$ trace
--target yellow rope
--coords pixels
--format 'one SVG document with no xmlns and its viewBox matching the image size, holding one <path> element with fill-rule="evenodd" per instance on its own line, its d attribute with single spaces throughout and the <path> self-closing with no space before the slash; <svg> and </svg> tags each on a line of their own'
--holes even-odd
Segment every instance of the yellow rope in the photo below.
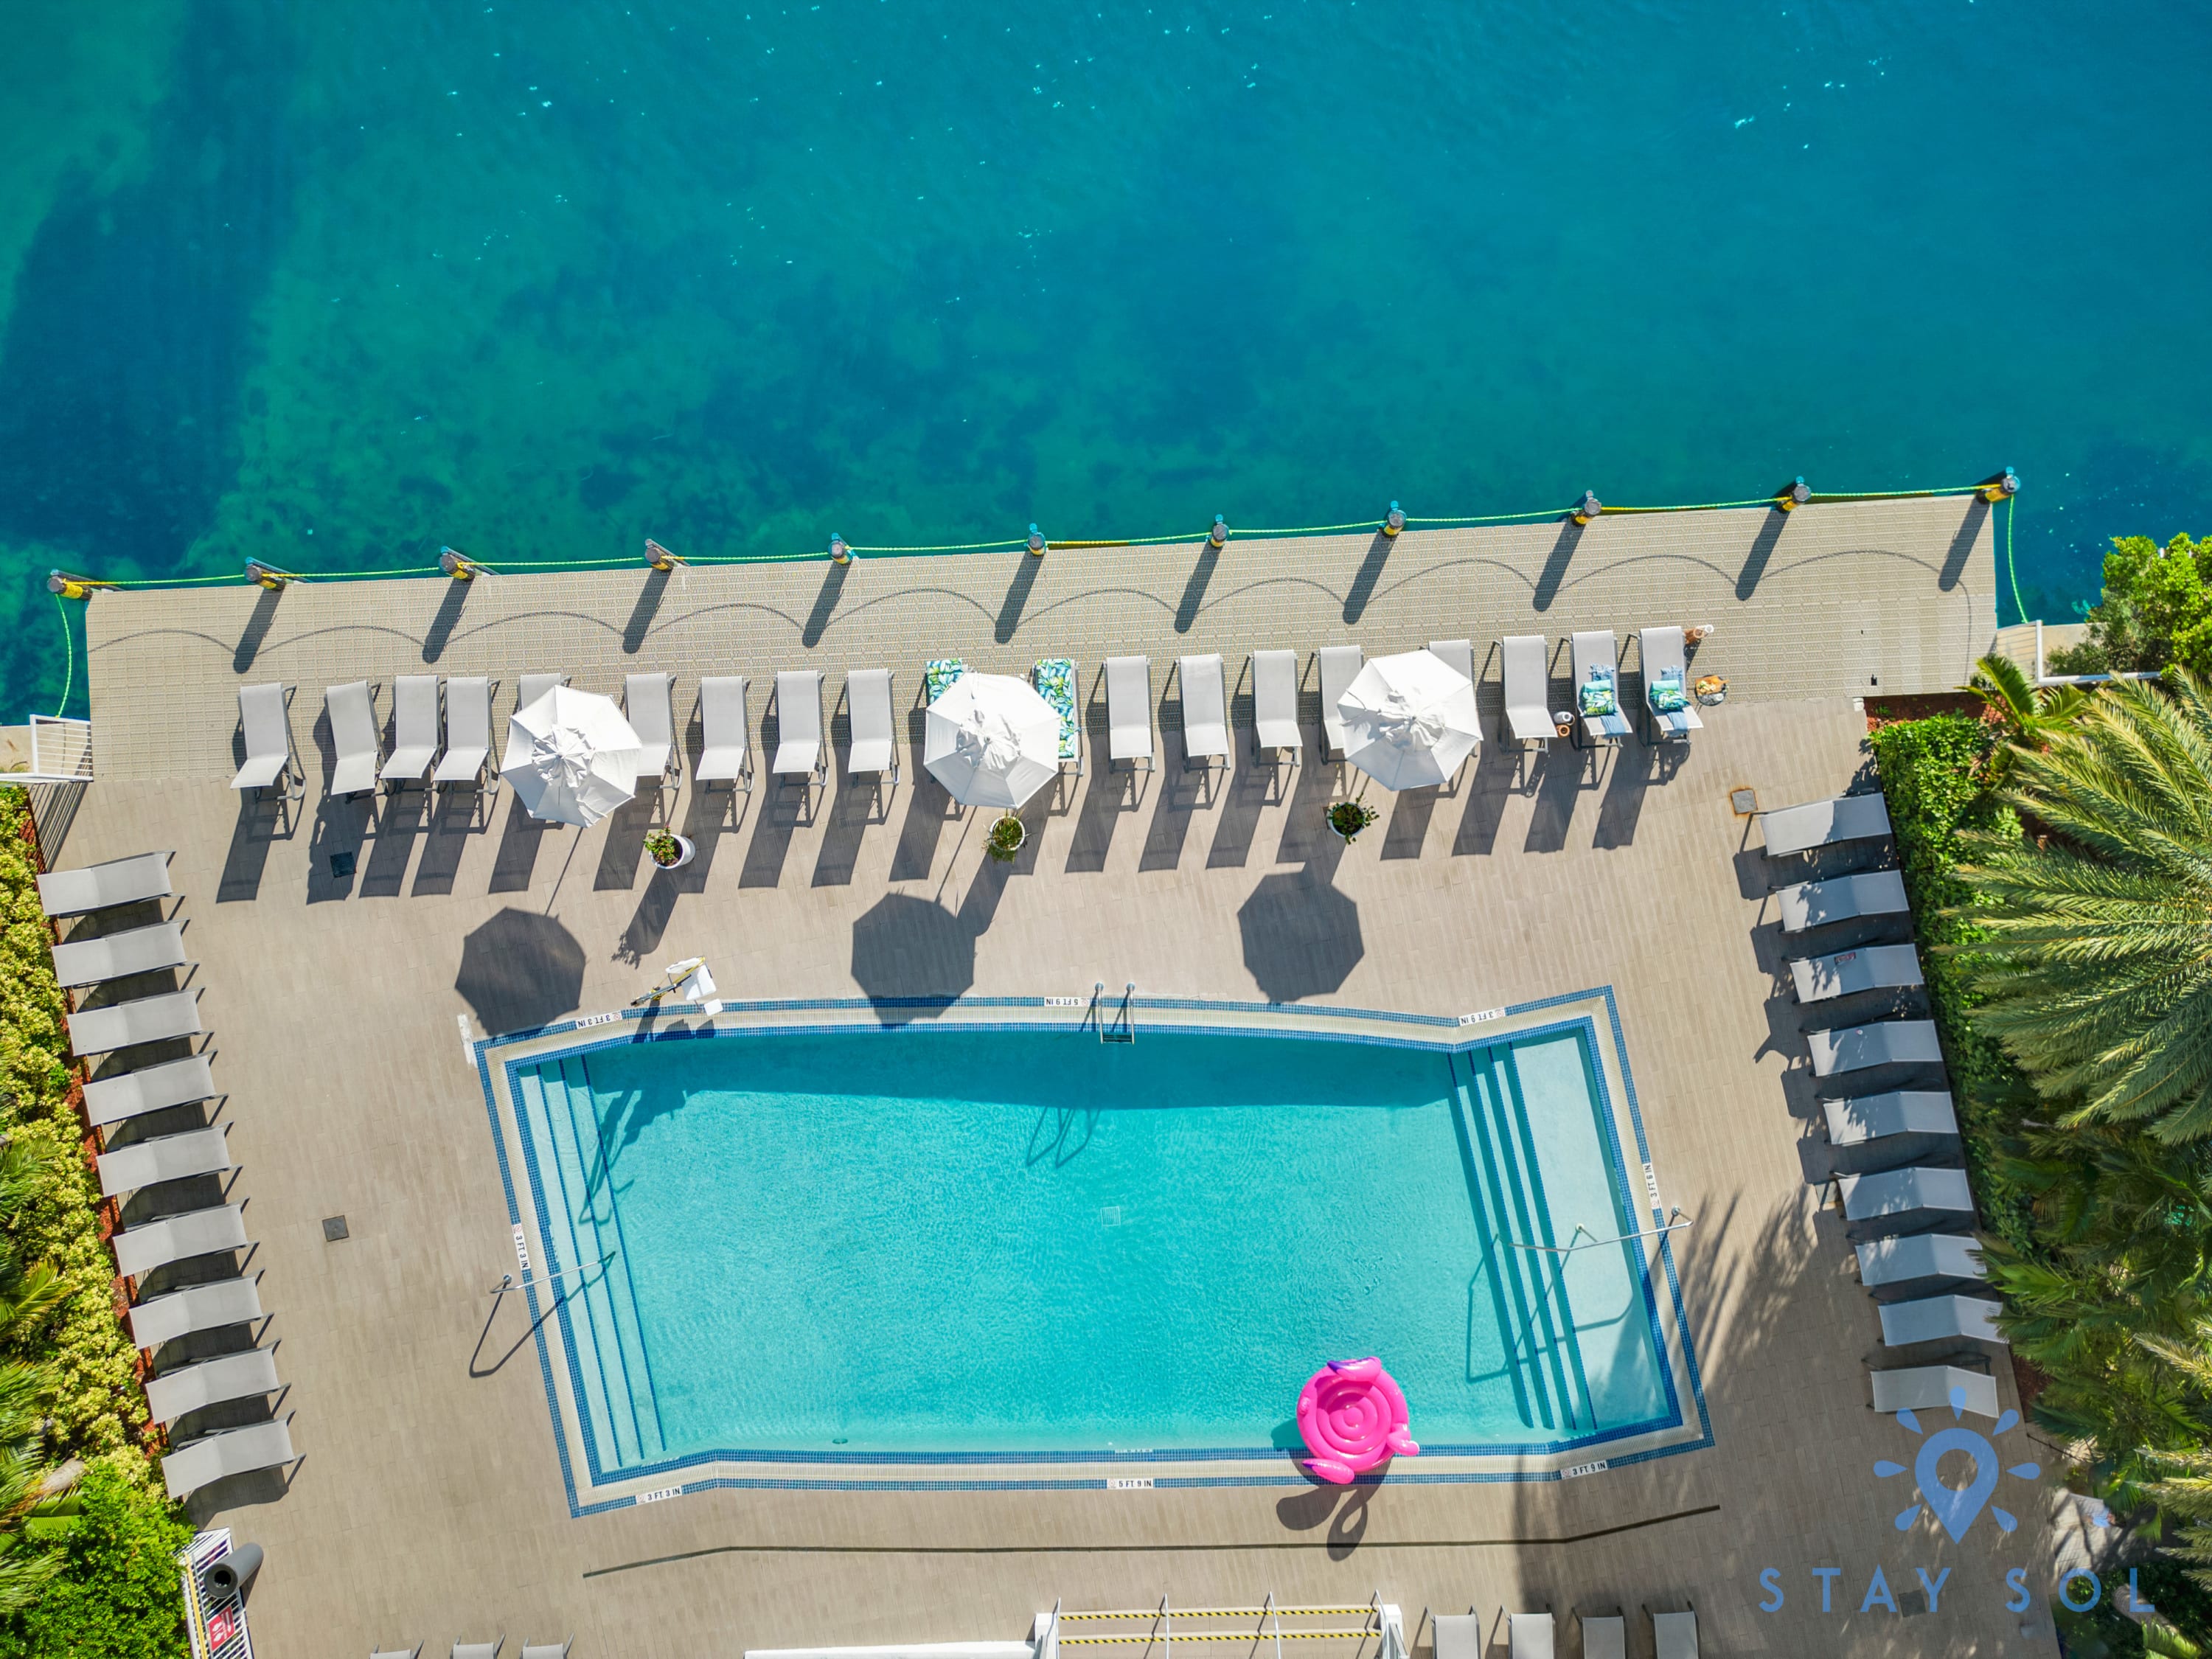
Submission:
<svg viewBox="0 0 2212 1659">
<path fill-rule="evenodd" d="M 1237 1607 L 1212 1608 L 1170 1607 L 1164 1610 L 1169 1617 L 1202 1618 L 1275 1616 L 1291 1617 L 1343 1616 L 1371 1613 L 1374 1610 L 1371 1605 L 1300 1607 Z M 1066 1611 L 1059 1615 L 1062 1624 L 1072 1620 L 1157 1620 L 1163 1616 L 1163 1608 L 1157 1607 L 1135 1610 Z"/>
<path fill-rule="evenodd" d="M 1172 1632 L 1172 1643 L 1199 1642 L 1239 1642 L 1249 1644 L 1274 1640 L 1364 1638 L 1376 1635 L 1374 1626 L 1354 1630 L 1216 1632 L 1187 1632 L 1178 1629 Z M 1157 1633 L 1136 1636 L 1099 1636 L 1063 1637 L 1058 1639 L 1060 1646 L 1124 1644 L 1153 1645 L 1161 1644 L 1164 1638 Z M 1191 1616 L 1180 1608 L 1174 1611 L 1181 1616 Z"/>
</svg>

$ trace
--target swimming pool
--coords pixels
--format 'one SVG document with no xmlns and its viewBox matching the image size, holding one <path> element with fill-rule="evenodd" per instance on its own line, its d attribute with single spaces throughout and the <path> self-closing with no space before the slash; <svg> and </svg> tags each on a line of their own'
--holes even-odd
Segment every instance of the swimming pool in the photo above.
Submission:
<svg viewBox="0 0 2212 1659">
<path fill-rule="evenodd" d="M 1614 1240 L 1654 1225 L 1641 1157 L 1621 1133 L 1626 1075 L 1588 1012 L 1485 1034 L 1274 1026 L 1144 1015 L 1137 1043 L 1105 1044 L 1073 1018 L 808 1024 L 740 1010 L 715 1024 L 662 1032 L 637 1021 L 500 1044 L 495 1113 L 522 1240 L 546 1292 L 545 1365 L 585 1491 L 671 1470 L 798 1464 L 847 1474 L 925 1465 L 1050 1474 L 1070 1464 L 1265 1465 L 1288 1479 L 1297 1387 L 1322 1358 L 1379 1353 L 1407 1390 L 1426 1474 L 1468 1459 L 1556 1460 L 1685 1427 L 1686 1351 L 1671 1285 L 1647 1239 L 1559 1255 L 1524 1247 Z"/>
</svg>

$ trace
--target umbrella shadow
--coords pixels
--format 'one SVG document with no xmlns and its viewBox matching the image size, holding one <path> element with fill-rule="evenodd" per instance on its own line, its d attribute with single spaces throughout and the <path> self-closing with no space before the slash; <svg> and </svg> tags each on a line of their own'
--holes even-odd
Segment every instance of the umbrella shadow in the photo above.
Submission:
<svg viewBox="0 0 2212 1659">
<path fill-rule="evenodd" d="M 501 910 L 465 937 L 454 989 L 471 1007 L 486 1033 L 499 1035 L 544 1026 L 579 1007 L 586 957 L 581 943 L 556 918 L 511 907 Z"/>
<path fill-rule="evenodd" d="M 1285 1003 L 1337 992 L 1364 955 L 1358 904 L 1332 884 L 1328 872 L 1310 867 L 1297 872 L 1279 872 L 1262 878 L 1237 913 L 1245 967 L 1269 1001 Z"/>
</svg>

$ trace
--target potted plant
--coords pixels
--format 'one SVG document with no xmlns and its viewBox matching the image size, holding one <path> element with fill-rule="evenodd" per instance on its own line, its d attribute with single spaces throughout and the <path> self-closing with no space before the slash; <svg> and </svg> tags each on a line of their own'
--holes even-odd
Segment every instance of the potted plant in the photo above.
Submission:
<svg viewBox="0 0 2212 1659">
<path fill-rule="evenodd" d="M 1018 817 L 1007 813 L 994 822 L 987 838 L 987 850 L 993 859 L 1001 862 L 1012 862 L 1024 843 L 1026 836 L 1025 824 Z"/>
<path fill-rule="evenodd" d="M 658 867 L 663 869 L 677 869 L 689 864 L 696 854 L 696 846 L 690 839 L 663 828 L 657 828 L 647 832 L 643 840 L 644 848 Z"/>
<path fill-rule="evenodd" d="M 1358 800 L 1345 800 L 1335 803 L 1328 810 L 1327 817 L 1329 829 L 1347 844 L 1354 841 L 1360 832 L 1376 820 L 1378 814 L 1374 809 Z"/>
</svg>

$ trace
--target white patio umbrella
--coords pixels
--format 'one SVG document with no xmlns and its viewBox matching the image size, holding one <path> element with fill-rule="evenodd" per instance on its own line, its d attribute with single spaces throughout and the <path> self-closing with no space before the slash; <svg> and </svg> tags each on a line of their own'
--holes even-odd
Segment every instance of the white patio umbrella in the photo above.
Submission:
<svg viewBox="0 0 2212 1659">
<path fill-rule="evenodd" d="M 1345 726 L 1346 759 L 1386 787 L 1395 790 L 1438 785 L 1454 774 L 1480 742 L 1474 688 L 1468 679 L 1427 651 L 1416 651 L 1368 660 L 1340 699 L 1337 710 Z"/>
<path fill-rule="evenodd" d="M 557 685 L 511 717 L 501 771 L 532 817 L 550 821 L 587 827 L 634 796 L 637 773 L 638 735 L 609 697 Z"/>
<path fill-rule="evenodd" d="M 1017 808 L 1059 773 L 1060 716 L 1029 684 L 1013 677 L 965 672 L 929 706 L 926 721 L 925 766 L 957 800 L 964 805 Z"/>
</svg>

